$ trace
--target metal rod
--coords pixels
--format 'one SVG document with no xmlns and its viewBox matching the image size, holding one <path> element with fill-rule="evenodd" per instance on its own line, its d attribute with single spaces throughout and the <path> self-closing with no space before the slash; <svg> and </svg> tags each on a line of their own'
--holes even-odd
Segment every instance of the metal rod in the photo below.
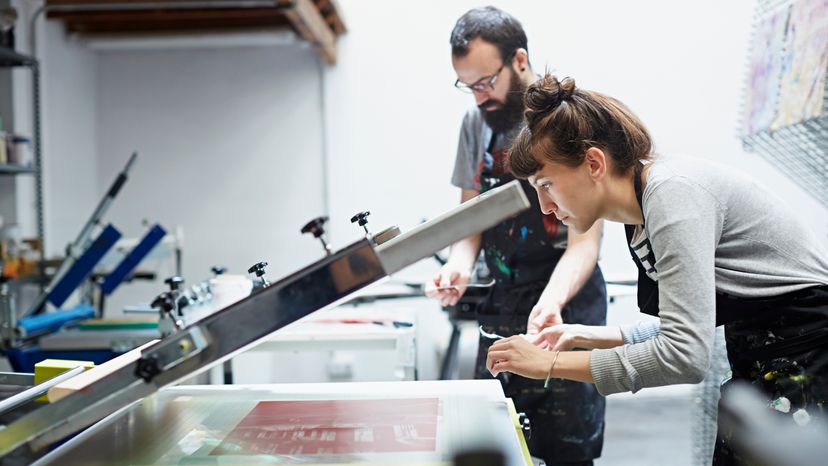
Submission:
<svg viewBox="0 0 828 466">
<path fill-rule="evenodd" d="M 447 290 L 451 289 L 472 288 L 489 288 L 495 285 L 496 281 L 493 279 L 488 282 L 480 283 L 472 283 L 442 286 L 435 288 L 436 291 Z"/>
<path fill-rule="evenodd" d="M 376 250 L 381 260 L 386 273 L 390 275 L 419 260 L 433 255 L 435 251 L 464 239 L 472 232 L 480 232 L 528 208 L 530 204 L 518 181 L 514 180 L 506 185 L 490 190 L 462 204 L 432 220 L 377 246 Z"/>
<path fill-rule="evenodd" d="M 39 62 L 35 59 L 31 65 L 32 79 L 32 103 L 33 125 L 34 155 L 36 169 L 35 174 L 36 231 L 40 245 L 40 252 L 38 266 L 39 274 L 41 278 L 39 282 L 39 288 L 42 294 L 45 288 L 45 283 L 42 279 L 45 275 L 46 246 L 45 239 L 44 214 L 43 177 L 42 140 L 42 135 L 40 101 L 40 75 Z"/>
<path fill-rule="evenodd" d="M 0 402 L 0 414 L 3 414 L 44 394 L 51 388 L 71 378 L 85 370 L 84 366 L 78 366 L 48 380 L 41 383 L 10 397 Z"/>
</svg>

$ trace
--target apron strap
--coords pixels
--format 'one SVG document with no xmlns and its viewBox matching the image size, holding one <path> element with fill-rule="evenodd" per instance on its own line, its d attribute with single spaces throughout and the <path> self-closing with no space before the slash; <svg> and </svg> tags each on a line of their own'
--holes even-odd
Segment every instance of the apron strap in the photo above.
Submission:
<svg viewBox="0 0 828 466">
<path fill-rule="evenodd" d="M 629 251 L 638 271 L 637 303 L 639 307 L 640 312 L 654 316 L 658 316 L 659 309 L 658 290 L 658 284 L 647 275 L 637 255 L 630 245 L 632 241 L 635 229 L 635 225 L 625 225 L 625 232 Z M 639 162 L 634 164 L 634 186 L 637 200 L 642 213 L 642 220 L 644 215 L 643 208 L 643 194 L 641 177 L 643 170 L 643 165 Z M 654 252 L 653 254 L 652 247 L 649 253 L 651 256 L 650 260 L 655 263 Z"/>
<path fill-rule="evenodd" d="M 642 220 L 644 215 L 643 208 L 643 198 L 642 183 L 641 178 L 643 170 L 643 165 L 639 162 L 634 164 L 634 185 L 636 196 L 638 203 L 639 207 L 642 212 Z M 641 225 L 644 225 L 643 220 Z"/>
<path fill-rule="evenodd" d="M 496 141 L 498 137 L 498 133 L 493 132 L 489 140 L 489 143 L 486 150 L 489 154 L 492 154 L 495 147 Z"/>
</svg>

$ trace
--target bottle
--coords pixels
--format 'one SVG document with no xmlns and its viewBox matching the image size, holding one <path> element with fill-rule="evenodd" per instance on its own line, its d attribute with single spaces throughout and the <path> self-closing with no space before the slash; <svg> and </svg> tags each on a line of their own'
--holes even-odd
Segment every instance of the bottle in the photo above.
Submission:
<svg viewBox="0 0 828 466">
<path fill-rule="evenodd" d="M 32 142 L 29 137 L 18 135 L 10 135 L 9 139 L 9 146 L 7 155 L 8 163 L 30 168 L 33 166 L 32 146 Z"/>
<path fill-rule="evenodd" d="M 15 49 L 15 24 L 18 18 L 16 8 L 8 8 L 0 9 L 0 46 L 6 47 L 13 50 Z"/>
</svg>

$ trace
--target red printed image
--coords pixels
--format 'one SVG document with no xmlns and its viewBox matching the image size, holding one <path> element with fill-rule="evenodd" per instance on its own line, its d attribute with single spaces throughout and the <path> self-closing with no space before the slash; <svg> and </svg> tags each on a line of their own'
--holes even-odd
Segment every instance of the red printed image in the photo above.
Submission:
<svg viewBox="0 0 828 466">
<path fill-rule="evenodd" d="M 419 398 L 414 399 L 344 400 L 262 401 L 256 406 L 210 454 L 215 455 L 249 455 L 258 454 L 281 455 L 311 455 L 368 453 L 435 452 L 439 402 L 438 398 Z"/>
</svg>

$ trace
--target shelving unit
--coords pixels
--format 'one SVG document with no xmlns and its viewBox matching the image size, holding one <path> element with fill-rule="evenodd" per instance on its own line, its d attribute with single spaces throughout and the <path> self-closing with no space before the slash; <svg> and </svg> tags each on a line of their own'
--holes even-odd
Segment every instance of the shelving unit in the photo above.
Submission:
<svg viewBox="0 0 828 466">
<path fill-rule="evenodd" d="M 0 176 L 14 176 L 24 174 L 32 174 L 35 178 L 36 220 L 37 236 L 41 246 L 41 262 L 43 251 L 45 251 L 44 240 L 43 201 L 41 138 L 40 89 L 40 78 L 39 63 L 35 58 L 4 47 L 0 47 L 0 68 L 27 68 L 31 71 L 32 85 L 32 110 L 33 124 L 32 131 L 34 162 L 34 167 L 29 167 L 7 164 L 0 164 Z"/>
<path fill-rule="evenodd" d="M 5 175 L 30 174 L 35 174 L 37 169 L 33 168 L 27 167 L 10 164 L 0 164 L 0 176 Z"/>
</svg>

